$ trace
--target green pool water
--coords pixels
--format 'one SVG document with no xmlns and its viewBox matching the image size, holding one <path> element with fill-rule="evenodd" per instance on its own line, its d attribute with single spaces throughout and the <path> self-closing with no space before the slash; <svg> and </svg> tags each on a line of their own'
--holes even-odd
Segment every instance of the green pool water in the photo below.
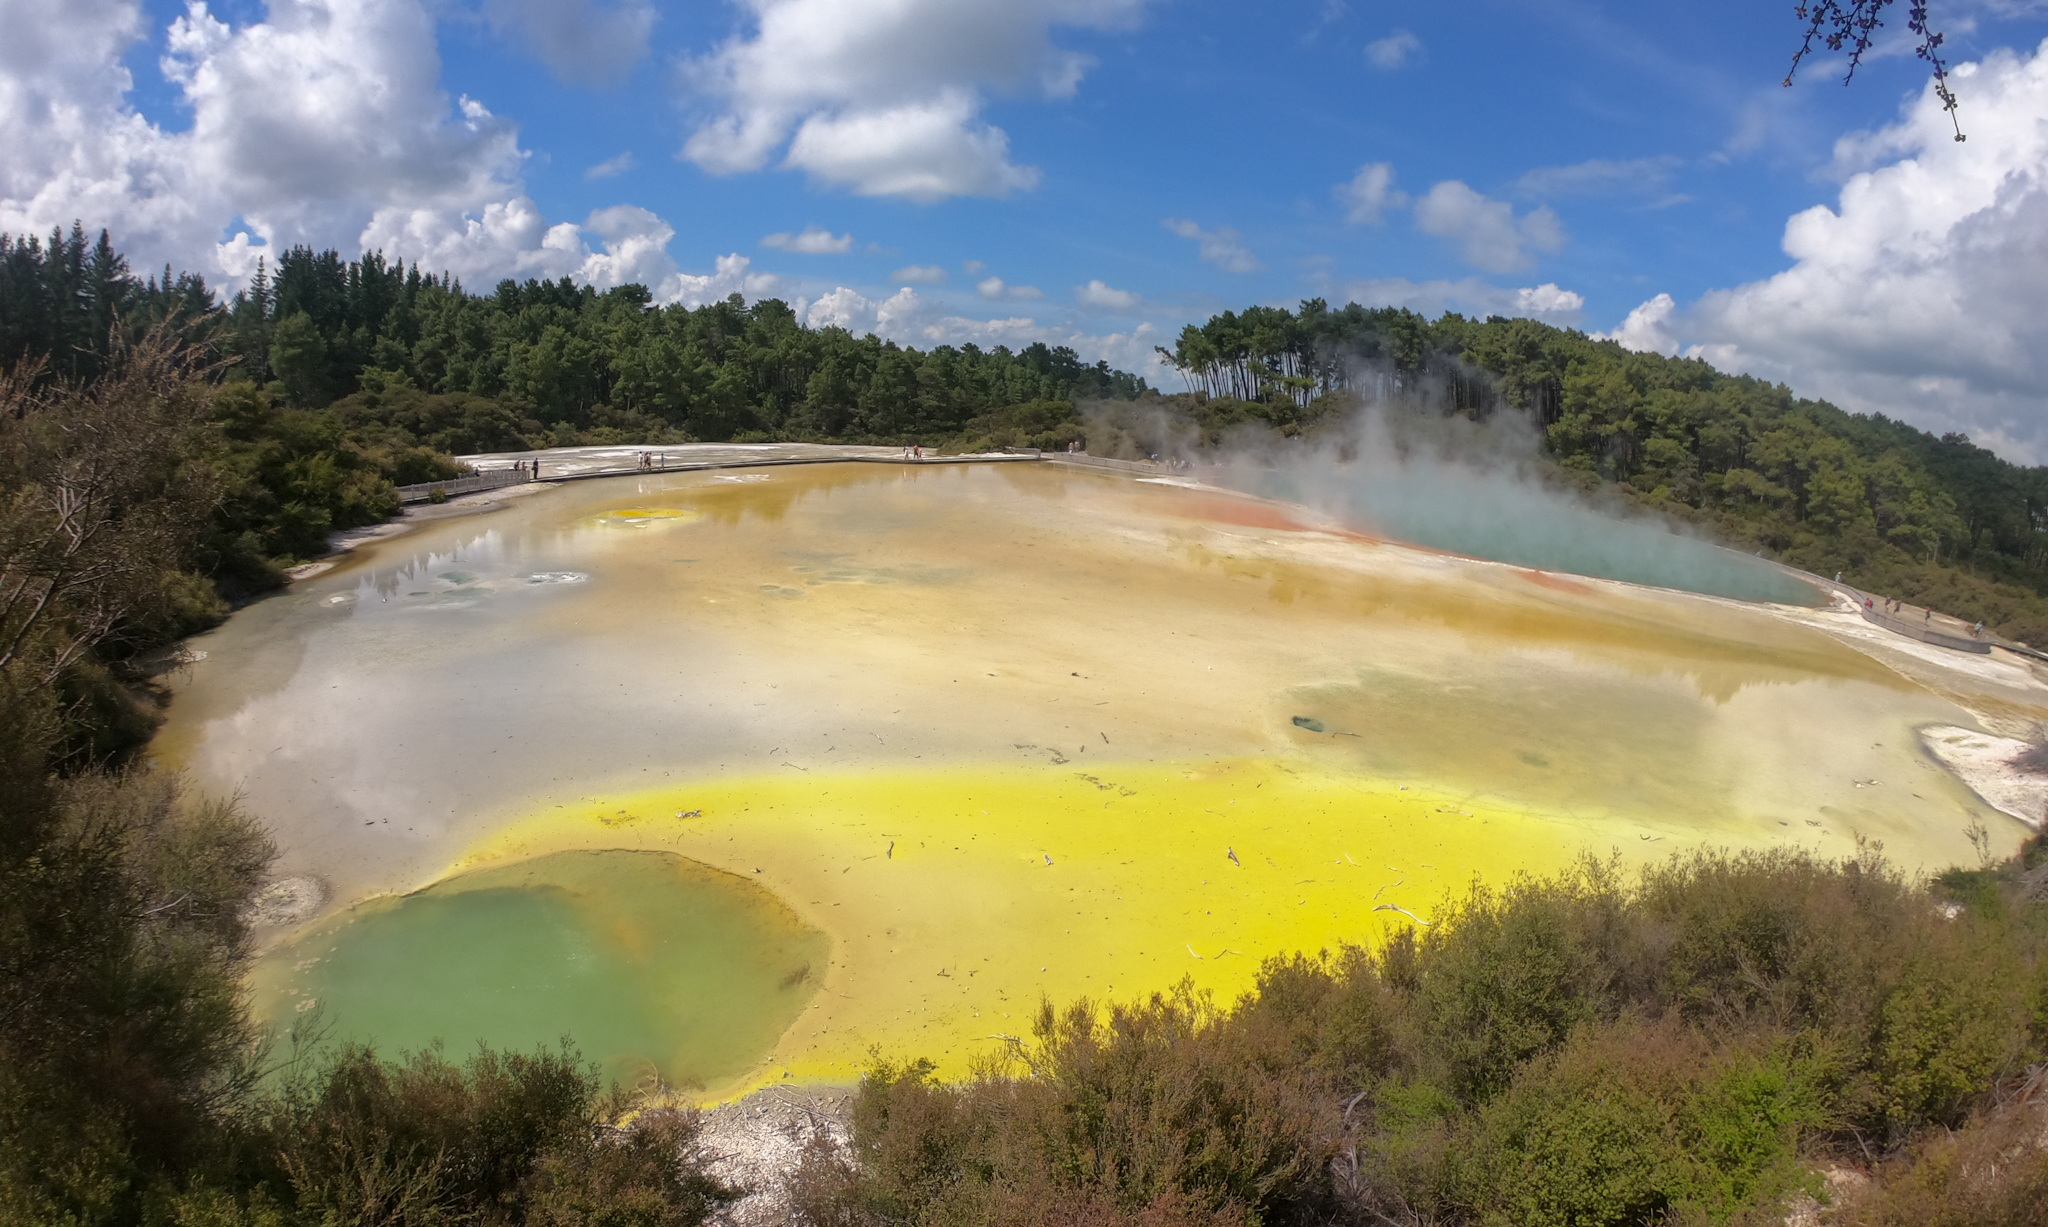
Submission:
<svg viewBox="0 0 2048 1227">
<path fill-rule="evenodd" d="M 615 1078 L 630 1081 L 654 1072 L 678 1087 L 707 1086 L 738 1076 L 759 1061 L 806 1004 L 825 972 L 829 942 L 766 891 L 742 879 L 663 852 L 597 851 L 558 854 L 458 875 L 411 894 L 375 899 L 328 919 L 262 957 L 251 979 L 258 1015 L 283 1028 L 316 1017 L 329 1041 L 365 1040 L 389 1056 L 440 1041 L 458 1059 L 481 1041 L 495 1048 L 529 1049 L 567 1037 Z"/>
</svg>

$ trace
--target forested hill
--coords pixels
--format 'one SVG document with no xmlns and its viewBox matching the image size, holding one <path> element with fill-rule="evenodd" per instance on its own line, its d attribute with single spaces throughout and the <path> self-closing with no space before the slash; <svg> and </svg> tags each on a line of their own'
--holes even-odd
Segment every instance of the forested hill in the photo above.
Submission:
<svg viewBox="0 0 2048 1227">
<path fill-rule="evenodd" d="M 2048 645 L 2048 469 L 2016 467 L 1959 435 L 1937 437 L 1883 416 L 1852 415 L 1778 386 L 1534 322 L 1303 302 L 1296 311 L 1261 306 L 1186 328 L 1167 357 L 1192 390 L 1162 398 L 1136 377 L 1049 346 L 916 348 L 801 323 L 783 301 L 731 299 L 696 308 L 655 307 L 639 285 L 599 292 L 567 282 L 502 282 L 486 296 L 416 267 L 295 247 L 224 303 L 196 274 L 133 275 L 104 232 L 93 244 L 77 226 L 47 239 L 0 236 L 0 369 L 41 355 L 52 378 L 90 380 L 117 320 L 133 336 L 172 316 L 229 362 L 216 400 L 225 493 L 207 558 L 226 588 L 265 582 L 271 563 L 319 553 L 329 530 L 371 522 L 396 509 L 390 484 L 447 473 L 447 454 L 590 443 L 776 440 L 1058 446 L 1085 433 L 1075 402 L 1143 400 L 1136 422 L 1191 417 L 1211 443 L 1247 422 L 1300 436 L 1342 421 L 1360 401 L 1391 399 L 1441 414 L 1527 413 L 1561 475 L 1697 522 L 1729 542 Z"/>
<path fill-rule="evenodd" d="M 799 440 L 970 446 L 1065 443 L 1075 437 L 1074 401 L 1128 398 L 1150 391 L 1142 381 L 1062 347 L 912 349 L 836 327 L 808 328 L 778 299 L 745 303 L 737 296 L 695 309 L 652 306 L 647 289 L 632 284 L 601 293 L 568 282 L 501 282 L 489 296 L 374 254 L 346 262 L 336 252 L 293 248 L 225 302 L 194 273 L 135 276 L 103 231 L 95 244 L 77 226 L 48 238 L 0 236 L 0 372 L 26 361 L 43 363 L 41 379 L 82 386 L 100 373 L 117 322 L 130 340 L 171 319 L 200 351 L 226 361 L 213 375 L 221 506 L 201 554 L 210 577 L 231 596 L 279 582 L 278 565 L 324 553 L 330 531 L 377 522 L 398 508 L 393 485 L 451 475 L 450 454 L 586 444 Z"/>
<path fill-rule="evenodd" d="M 95 246 L 77 226 L 47 239 L 0 236 L 0 367 L 31 354 L 53 354 L 58 371 L 86 376 L 115 319 L 148 324 L 176 311 L 201 320 L 204 337 L 237 361 L 227 377 L 266 387 L 294 408 L 324 408 L 365 392 L 466 398 L 422 410 L 435 423 L 480 419 L 466 435 L 459 424 L 432 430 L 420 441 L 456 449 L 612 441 L 826 439 L 890 441 L 958 435 L 981 413 L 1027 402 L 1135 397 L 1144 383 L 1103 363 L 1087 366 L 1070 349 L 1036 344 L 1021 349 L 938 346 L 924 352 L 834 327 L 808 328 L 784 301 L 731 298 L 696 309 L 652 306 L 647 288 L 628 284 L 603 293 L 569 282 L 503 281 L 488 296 L 373 253 L 347 262 L 336 252 L 294 247 L 259 273 L 248 290 L 221 304 L 196 274 L 134 277 L 103 231 Z"/>
<path fill-rule="evenodd" d="M 1586 488 L 1604 485 L 1631 499 L 1708 527 L 1724 540 L 1872 590 L 1986 622 L 2016 638 L 2048 645 L 2048 469 L 2013 465 L 1958 434 L 1934 435 L 1880 415 L 1853 414 L 1752 377 L 1724 375 L 1702 361 L 1630 352 L 1617 344 L 1525 319 L 1472 320 L 1452 313 L 1433 321 L 1403 309 L 1331 308 L 1313 299 L 1296 311 L 1259 307 L 1188 326 L 1164 357 L 1181 371 L 1193 393 L 1178 398 L 1214 440 L 1236 423 L 1256 420 L 1288 434 L 1311 433 L 1360 400 L 1395 399 L 1423 409 L 1479 417 L 1510 410 L 1529 414 L 1550 459 Z"/>
</svg>

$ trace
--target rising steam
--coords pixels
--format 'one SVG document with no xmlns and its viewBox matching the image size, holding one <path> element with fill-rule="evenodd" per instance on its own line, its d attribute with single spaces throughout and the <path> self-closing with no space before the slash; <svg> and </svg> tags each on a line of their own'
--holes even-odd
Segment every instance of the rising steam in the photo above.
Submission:
<svg viewBox="0 0 2048 1227">
<path fill-rule="evenodd" d="M 1305 435 L 1288 438 L 1262 423 L 1238 425 L 1207 441 L 1191 417 L 1165 402 L 1097 406 L 1089 411 L 1090 450 L 1189 461 L 1204 480 L 1236 490 L 1310 506 L 1356 529 L 1404 542 L 1488 560 L 1753 601 L 1813 604 L 1819 592 L 1778 565 L 1716 545 L 1671 520 L 1573 489 L 1541 454 L 1538 436 L 1526 416 L 1513 410 L 1493 413 L 1481 421 L 1442 413 L 1422 391 L 1368 379 L 1365 387 L 1394 394 L 1357 399 L 1353 410 Z"/>
</svg>

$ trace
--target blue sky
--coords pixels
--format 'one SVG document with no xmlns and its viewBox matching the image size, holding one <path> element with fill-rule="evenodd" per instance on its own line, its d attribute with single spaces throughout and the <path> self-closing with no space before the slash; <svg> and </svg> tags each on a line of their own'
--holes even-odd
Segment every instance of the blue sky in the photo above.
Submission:
<svg viewBox="0 0 2048 1227">
<path fill-rule="evenodd" d="M 1936 0 L 1973 143 L 1950 143 L 1901 29 L 1845 90 L 1839 59 L 1815 58 L 1792 90 L 1779 87 L 1799 31 L 1788 0 L 1729 0 L 1710 6 L 1534 0 L 1434 4 L 1325 0 L 758 0 L 680 5 L 634 0 L 216 0 L 205 8 L 152 0 L 0 0 L 9 28 L 26 31 L 0 63 L 0 229 L 106 224 L 145 263 L 177 262 L 234 285 L 268 244 L 370 246 L 454 270 L 479 289 L 502 275 L 643 281 L 671 300 L 774 293 L 816 321 L 884 332 L 908 343 L 1060 341 L 1128 367 L 1212 310 L 1312 297 L 1538 317 L 1789 381 L 1797 390 L 1975 435 L 2020 459 L 2048 455 L 2048 398 L 2037 392 L 2048 308 L 2048 63 L 2048 6 L 2031 0 Z"/>
</svg>

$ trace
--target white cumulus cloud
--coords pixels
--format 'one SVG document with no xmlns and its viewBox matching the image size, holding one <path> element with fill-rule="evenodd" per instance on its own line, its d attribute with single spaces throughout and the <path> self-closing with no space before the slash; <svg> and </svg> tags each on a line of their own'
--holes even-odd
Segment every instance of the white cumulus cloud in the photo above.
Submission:
<svg viewBox="0 0 2048 1227">
<path fill-rule="evenodd" d="M 1036 185 L 1038 170 L 1011 162 L 1008 135 L 979 117 L 987 93 L 1055 98 L 1071 97 L 1088 66 L 1087 57 L 1055 45 L 1051 34 L 1060 27 L 1108 29 L 1134 21 L 1146 0 L 738 0 L 752 27 L 686 67 L 681 77 L 691 92 L 721 108 L 697 127 L 684 145 L 684 155 L 715 174 L 761 170 L 782 150 L 782 165 L 858 194 L 932 201 L 955 195 L 1001 196 Z"/>
<path fill-rule="evenodd" d="M 1406 194 L 1392 187 L 1393 171 L 1390 164 L 1382 162 L 1363 165 L 1352 180 L 1337 186 L 1335 191 L 1339 201 L 1346 206 L 1347 220 L 1355 224 L 1376 224 L 1382 221 L 1385 209 L 1403 207 L 1407 202 Z"/>
<path fill-rule="evenodd" d="M 354 252 L 372 248 L 486 285 L 502 277 L 578 277 L 605 285 L 636 279 L 675 296 L 694 285 L 662 253 L 673 231 L 645 209 L 600 209 L 582 223 L 548 221 L 524 191 L 516 128 L 475 98 L 452 98 L 441 88 L 434 20 L 421 0 L 269 0 L 264 19 L 234 27 L 196 0 L 163 31 L 162 70 L 191 116 L 185 131 L 165 131 L 135 110 L 123 57 L 150 31 L 137 0 L 0 1 L 0 231 L 41 233 L 75 219 L 108 229 L 140 268 L 169 263 L 234 283 L 251 274 L 260 255 L 293 242 Z"/>
<path fill-rule="evenodd" d="M 1549 252 L 1561 247 L 1565 238 L 1559 218 L 1545 206 L 1517 218 L 1510 203 L 1485 197 L 1462 182 L 1451 180 L 1438 183 L 1414 203 L 1415 224 L 1425 233 L 1455 241 L 1465 262 L 1490 273 L 1520 272 L 1534 265 L 1527 249 Z"/>
<path fill-rule="evenodd" d="M 1895 125 L 1840 141 L 1836 159 L 1846 175 L 1836 206 L 1811 208 L 1789 219 L 1782 243 L 1792 265 L 1771 278 L 1709 293 L 1683 311 L 1665 311 L 1657 298 L 1641 306 L 1613 335 L 1624 343 L 1667 352 L 1679 346 L 1722 367 L 1786 382 L 1805 395 L 1824 396 L 1852 410 L 1879 411 L 1936 431 L 1962 431 L 2019 459 L 2048 460 L 2048 41 L 2029 54 L 2002 50 L 1957 68 L 1955 87 L 1969 106 L 1968 142 L 1957 142 L 1937 99 L 1925 91 L 1907 104 Z"/>
<path fill-rule="evenodd" d="M 1548 282 L 1535 287 L 1502 288 L 1477 279 L 1416 281 L 1401 278 L 1355 280 L 1335 286 L 1336 298 L 1369 307 L 1389 306 L 1404 307 L 1432 317 L 1450 310 L 1481 318 L 1494 315 L 1533 318 L 1560 325 L 1576 324 L 1584 310 L 1584 296 Z"/>
<path fill-rule="evenodd" d="M 854 243 L 850 232 L 835 236 L 829 230 L 813 225 L 798 233 L 780 232 L 765 236 L 761 241 L 761 246 L 801 254 L 843 254 L 849 251 Z"/>
<path fill-rule="evenodd" d="M 1036 186 L 1041 173 L 1035 168 L 1015 166 L 1008 161 L 1008 137 L 1002 130 L 974 119 L 975 101 L 966 91 L 948 90 L 931 99 L 871 110 L 814 114 L 803 121 L 790 142 L 785 164 L 810 172 L 818 180 L 866 196 L 896 196 L 928 204 L 955 195 L 1001 196 Z"/>
<path fill-rule="evenodd" d="M 872 333 L 892 339 L 924 313 L 924 305 L 913 288 L 906 286 L 887 299 L 872 301 L 851 288 L 839 287 L 815 301 L 801 306 L 799 313 L 811 327 L 839 327 L 859 335 Z"/>
<path fill-rule="evenodd" d="M 1196 241 L 1201 259 L 1225 271 L 1239 273 L 1255 272 L 1263 267 L 1254 254 L 1241 244 L 1239 233 L 1234 229 L 1224 226 L 1209 231 L 1191 219 L 1167 218 L 1161 224 L 1177 236 Z"/>
<path fill-rule="evenodd" d="M 1071 325 L 1047 324 L 1028 316 L 981 318 L 945 313 L 907 285 L 888 298 L 871 299 L 851 288 L 839 287 L 813 301 L 796 303 L 797 314 L 813 327 L 837 326 L 859 335 L 870 333 L 904 344 L 918 346 L 975 344 L 987 349 L 999 345 L 1017 349 L 1035 342 L 1070 347 L 1085 362 L 1107 361 L 1114 368 L 1136 373 L 1157 384 L 1166 369 L 1154 350 L 1160 339 L 1154 324 L 1142 322 L 1128 332 L 1090 333 Z"/>
<path fill-rule="evenodd" d="M 891 276 L 892 280 L 898 282 L 914 282 L 934 284 L 942 283 L 946 278 L 946 272 L 943 267 L 935 265 L 910 265 L 897 269 Z"/>
<path fill-rule="evenodd" d="M 1092 279 L 1085 285 L 1077 288 L 1076 298 L 1084 304 L 1120 310 L 1128 310 L 1140 304 L 1141 296 L 1135 292 L 1115 289 L 1099 279 Z"/>
<path fill-rule="evenodd" d="M 1589 334 L 1595 339 L 1615 341 L 1625 348 L 1638 352 L 1653 352 L 1675 357 L 1679 350 L 1679 342 L 1669 328 L 1677 313 L 1677 304 L 1669 293 L 1660 293 L 1633 309 L 1620 325 L 1609 331 Z"/>
<path fill-rule="evenodd" d="M 588 167 L 585 172 L 585 179 L 592 180 L 615 177 L 626 172 L 634 167 L 635 161 L 633 154 L 627 151 Z"/>
<path fill-rule="evenodd" d="M 774 295 L 783 287 L 780 279 L 772 274 L 752 272 L 749 258 L 736 253 L 716 258 L 713 273 L 706 274 L 679 273 L 673 281 L 665 283 L 658 293 L 663 300 L 694 307 L 725 299 L 735 293 L 754 299 Z"/>
<path fill-rule="evenodd" d="M 1043 292 L 1036 287 L 1028 285 L 1012 285 L 1007 283 L 1000 277 L 992 276 L 977 283 L 977 292 L 984 298 L 993 300 L 1008 299 L 1037 299 L 1043 297 Z"/>
<path fill-rule="evenodd" d="M 680 298 L 683 276 L 666 248 L 675 231 L 653 212 L 637 206 L 623 205 L 594 211 L 583 227 L 601 238 L 604 250 L 587 255 L 574 276 L 602 290 L 629 283 L 644 284 L 663 298 Z"/>
</svg>

